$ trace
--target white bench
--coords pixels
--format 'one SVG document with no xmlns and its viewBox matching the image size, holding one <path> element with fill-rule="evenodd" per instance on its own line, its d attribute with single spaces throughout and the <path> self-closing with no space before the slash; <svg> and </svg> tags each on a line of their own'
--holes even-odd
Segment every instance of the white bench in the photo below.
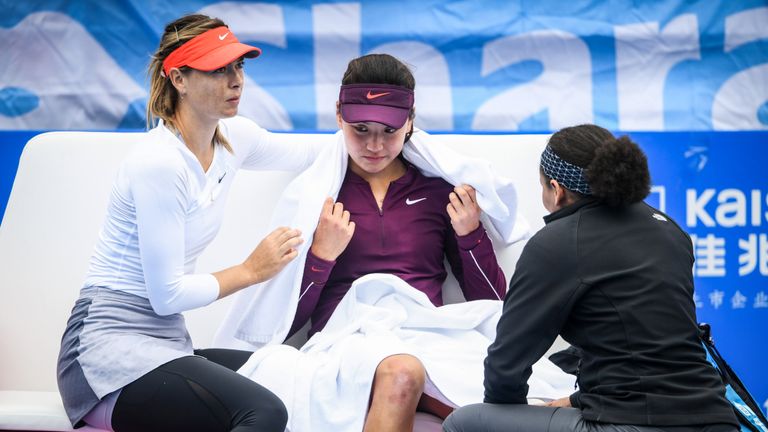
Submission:
<svg viewBox="0 0 768 432">
<path fill-rule="evenodd" d="M 56 363 L 61 335 L 87 270 L 87 264 L 101 226 L 113 180 L 120 162 L 133 146 L 133 133 L 95 132 L 50 132 L 33 137 L 24 149 L 0 231 L 0 286 L 2 290 L 0 313 L 0 430 L 71 431 L 56 387 Z M 214 271 L 241 261 L 266 233 L 271 211 L 282 190 L 294 175 L 282 172 L 250 172 L 242 170 L 238 174 L 228 201 L 225 220 L 218 236 L 199 260 L 198 271 Z M 441 135 L 442 139 L 453 149 L 490 160 L 497 172 L 517 180 L 522 211 L 534 229 L 540 228 L 545 211 L 542 207 L 538 179 L 538 159 L 547 139 L 547 135 Z M 209 347 L 219 323 L 230 305 L 225 299 L 207 307 L 185 313 L 190 333 L 197 348 Z M 507 278 L 511 277 L 522 243 L 498 253 Z M 297 140 L 330 140 L 331 134 L 295 134 Z M 445 293 L 448 301 L 460 298 L 460 294 L 450 290 Z"/>
</svg>

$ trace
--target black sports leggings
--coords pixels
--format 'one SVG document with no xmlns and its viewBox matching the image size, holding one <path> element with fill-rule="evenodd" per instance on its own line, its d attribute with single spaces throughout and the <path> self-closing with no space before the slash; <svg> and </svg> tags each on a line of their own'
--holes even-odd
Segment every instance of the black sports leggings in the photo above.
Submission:
<svg viewBox="0 0 768 432">
<path fill-rule="evenodd" d="M 283 432 L 287 422 L 287 412 L 283 403 L 270 391 L 249 379 L 234 372 L 250 357 L 251 352 L 223 349 L 195 350 L 200 357 L 183 357 L 164 364 L 123 388 L 116 402 L 112 417 L 112 426 L 116 432 L 189 431 L 213 432 L 220 431 L 236 431 Z"/>
</svg>

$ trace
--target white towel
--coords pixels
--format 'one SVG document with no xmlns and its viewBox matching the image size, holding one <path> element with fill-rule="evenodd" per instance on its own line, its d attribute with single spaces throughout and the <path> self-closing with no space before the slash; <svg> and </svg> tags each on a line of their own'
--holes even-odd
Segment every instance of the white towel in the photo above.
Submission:
<svg viewBox="0 0 768 432">
<path fill-rule="evenodd" d="M 483 221 L 487 231 L 497 245 L 509 245 L 528 236 L 531 228 L 517 209 L 517 194 L 512 180 L 494 175 L 488 161 L 459 154 L 439 142 L 438 137 L 416 130 L 403 150 L 403 156 L 427 176 L 440 176 L 453 185 L 470 184 L 477 190 L 478 203 L 484 212 Z M 258 348 L 268 344 L 281 344 L 289 332 L 297 308 L 306 256 L 312 241 L 306 241 L 299 249 L 299 255 L 271 280 L 248 288 L 238 293 L 214 340 L 214 346 L 247 349 Z M 325 197 L 336 198 L 346 173 L 348 156 L 343 135 L 340 130 L 336 135 L 336 143 L 323 151 L 312 165 L 289 184 L 277 205 L 271 221 L 271 230 L 280 226 L 288 226 L 300 229 L 305 239 L 312 240 Z"/>
<path fill-rule="evenodd" d="M 396 354 L 411 354 L 421 361 L 427 373 L 426 393 L 452 407 L 483 402 L 483 362 L 489 344 L 495 339 L 495 327 L 502 309 L 502 301 L 482 300 L 435 307 L 424 294 L 393 275 L 371 274 L 357 280 L 339 304 L 323 330 L 317 333 L 299 350 L 286 345 L 273 345 L 257 350 L 238 372 L 267 387 L 285 402 L 289 415 L 288 430 L 293 432 L 314 431 L 361 431 L 366 416 L 373 377 L 377 366 L 386 357 Z M 544 357 L 533 366 L 533 374 L 529 380 L 529 398 L 552 399 L 567 396 L 572 390 L 575 378 L 564 373 Z"/>
</svg>

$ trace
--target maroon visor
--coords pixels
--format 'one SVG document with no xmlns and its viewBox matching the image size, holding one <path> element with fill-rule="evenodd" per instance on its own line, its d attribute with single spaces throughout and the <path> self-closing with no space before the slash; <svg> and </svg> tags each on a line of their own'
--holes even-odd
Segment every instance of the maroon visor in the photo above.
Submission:
<svg viewBox="0 0 768 432">
<path fill-rule="evenodd" d="M 384 84 L 351 84 L 341 86 L 339 97 L 342 119 L 348 123 L 369 122 L 377 122 L 399 130 L 406 122 L 414 104 L 414 91 L 400 86 Z"/>
</svg>

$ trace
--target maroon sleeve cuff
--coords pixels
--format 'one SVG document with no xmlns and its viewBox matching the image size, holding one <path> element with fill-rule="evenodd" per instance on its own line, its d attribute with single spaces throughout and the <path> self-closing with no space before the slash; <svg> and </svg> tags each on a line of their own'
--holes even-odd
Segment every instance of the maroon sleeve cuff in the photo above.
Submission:
<svg viewBox="0 0 768 432">
<path fill-rule="evenodd" d="M 311 251 L 308 251 L 305 269 L 305 277 L 316 284 L 324 284 L 328 279 L 331 271 L 335 265 L 337 261 L 328 261 L 315 256 Z"/>
<path fill-rule="evenodd" d="M 481 222 L 478 227 L 473 231 L 463 236 L 456 235 L 457 243 L 460 249 L 466 251 L 471 250 L 483 241 L 487 236 L 484 228 Z"/>
</svg>

